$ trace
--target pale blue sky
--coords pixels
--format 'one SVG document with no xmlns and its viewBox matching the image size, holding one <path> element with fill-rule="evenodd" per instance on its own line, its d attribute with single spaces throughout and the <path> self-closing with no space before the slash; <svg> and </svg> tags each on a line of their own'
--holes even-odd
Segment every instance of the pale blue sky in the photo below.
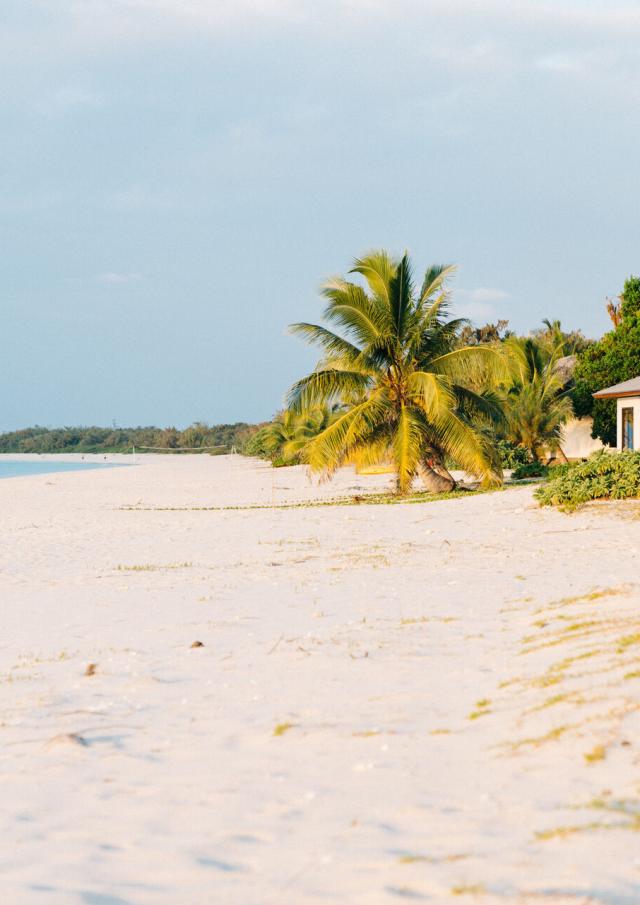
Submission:
<svg viewBox="0 0 640 905">
<path fill-rule="evenodd" d="M 457 262 L 457 308 L 481 321 L 503 317 L 523 331 L 549 316 L 596 336 L 608 327 L 603 298 L 618 293 L 626 276 L 640 272 L 638 201 L 640 126 L 640 6 L 563 0 L 160 0 L 3 0 L 0 16 L 0 296 L 2 307 L 0 374 L 0 429 L 40 424 L 177 424 L 267 419 L 277 408 L 287 386 L 313 363 L 313 355 L 284 332 L 293 319 L 315 320 L 322 309 L 316 291 L 323 278 L 346 269 L 352 257 L 373 247 L 409 248 L 419 269 L 432 262 Z"/>
</svg>

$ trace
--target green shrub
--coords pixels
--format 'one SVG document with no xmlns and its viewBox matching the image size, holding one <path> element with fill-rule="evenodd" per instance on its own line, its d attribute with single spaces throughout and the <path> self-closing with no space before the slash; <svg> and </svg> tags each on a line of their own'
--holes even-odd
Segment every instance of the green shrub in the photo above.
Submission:
<svg viewBox="0 0 640 905">
<path fill-rule="evenodd" d="M 640 497 L 640 452 L 611 453 L 602 451 L 591 456 L 587 461 L 572 465 L 555 467 L 547 483 L 536 490 L 534 494 L 542 505 L 556 505 L 567 509 L 571 509 L 592 500 L 607 499 L 617 500 Z"/>
<path fill-rule="evenodd" d="M 529 451 L 507 440 L 501 439 L 495 443 L 499 455 L 502 467 L 508 469 L 513 469 L 531 462 L 531 457 Z"/>
<path fill-rule="evenodd" d="M 549 475 L 549 467 L 543 463 L 535 462 L 529 462 L 519 466 L 513 471 L 511 476 L 513 480 L 517 480 L 542 477 L 545 478 Z"/>
</svg>

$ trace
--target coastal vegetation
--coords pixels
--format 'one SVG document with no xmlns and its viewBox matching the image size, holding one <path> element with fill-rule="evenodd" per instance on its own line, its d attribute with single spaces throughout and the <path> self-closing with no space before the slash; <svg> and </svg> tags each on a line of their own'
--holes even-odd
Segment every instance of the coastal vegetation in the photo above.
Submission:
<svg viewBox="0 0 640 905">
<path fill-rule="evenodd" d="M 590 414 L 593 418 L 593 436 L 601 439 L 606 445 L 616 446 L 616 401 L 609 399 L 593 400 L 592 393 L 601 389 L 637 377 L 640 373 L 640 277 L 630 277 L 626 282 L 617 303 L 609 302 L 607 308 L 614 328 L 600 339 L 579 352 L 574 375 L 575 386 L 572 395 L 575 411 L 578 416 Z"/>
<path fill-rule="evenodd" d="M 315 370 L 296 382 L 287 394 L 286 405 L 271 421 L 257 425 L 243 423 L 212 425 L 198 421 L 186 429 L 147 427 L 30 428 L 0 435 L 0 453 L 129 453 L 132 449 L 174 452 L 240 453 L 263 458 L 278 466 L 302 464 L 328 478 L 343 464 L 395 472 L 397 493 L 407 496 L 417 475 L 428 492 L 441 495 L 457 490 L 452 470 L 464 470 L 483 488 L 501 485 L 503 469 L 512 469 L 514 479 L 550 478 L 536 493 L 541 503 L 573 507 L 591 499 L 640 497 L 640 454 L 597 456 L 577 465 L 549 468 L 548 459 L 564 456 L 562 445 L 563 426 L 574 416 L 593 415 L 593 435 L 609 445 L 615 445 L 615 401 L 592 399 L 593 391 L 640 374 L 640 278 L 629 277 L 617 302 L 606 304 L 614 328 L 595 342 L 578 330 L 566 331 L 559 320 L 544 319 L 542 326 L 521 337 L 510 329 L 507 319 L 479 326 L 451 315 L 448 281 L 456 268 L 432 265 L 417 284 L 409 257 L 396 258 L 383 249 L 356 259 L 347 277 L 330 278 L 321 289 L 325 302 L 322 324 L 304 322 L 291 325 L 291 332 L 321 350 Z"/>
<path fill-rule="evenodd" d="M 453 272 L 453 267 L 429 266 L 419 287 L 414 282 L 411 263 L 406 253 L 399 261 L 382 249 L 355 260 L 350 272 L 363 278 L 366 287 L 341 277 L 329 280 L 321 291 L 327 303 L 323 315 L 328 327 L 309 323 L 293 324 L 290 331 L 321 348 L 322 356 L 314 371 L 294 384 L 288 395 L 288 408 L 297 415 L 320 406 L 340 405 L 339 415 L 304 446 L 304 460 L 312 470 L 329 476 L 344 463 L 389 460 L 395 469 L 398 493 L 407 493 L 418 472 L 428 490 L 439 492 L 453 489 L 455 482 L 446 465 L 451 459 L 486 485 L 499 484 L 502 478 L 501 465 L 490 435 L 502 419 L 502 409 L 493 388 L 506 373 L 504 357 L 493 343 L 460 346 L 457 340 L 463 321 L 450 318 L 447 280 Z"/>
<path fill-rule="evenodd" d="M 326 477 L 347 462 L 366 467 L 386 467 L 396 472 L 398 493 L 406 493 L 418 474 L 429 491 L 444 492 L 456 486 L 450 470 L 460 468 L 485 485 L 500 484 L 503 468 L 531 467 L 539 475 L 542 459 L 561 453 L 562 428 L 573 415 L 574 373 L 577 360 L 595 345 L 580 330 L 564 331 L 559 320 L 544 320 L 541 327 L 522 338 L 509 329 L 506 319 L 476 327 L 464 319 L 450 317 L 448 282 L 454 267 L 431 266 L 419 287 L 414 283 L 409 256 L 398 259 L 381 249 L 356 260 L 349 273 L 355 278 L 333 277 L 321 290 L 326 302 L 323 325 L 304 322 L 292 325 L 291 332 L 320 348 L 321 356 L 314 370 L 291 387 L 286 409 L 248 441 L 245 451 L 270 459 L 274 465 L 303 463 Z"/>
<path fill-rule="evenodd" d="M 548 345 L 530 337 L 522 338 L 513 336 L 506 341 L 505 348 L 510 362 L 512 375 L 501 394 L 506 424 L 505 437 L 516 446 L 527 451 L 532 461 L 536 463 L 540 461 L 544 453 L 556 454 L 561 446 L 562 428 L 573 413 L 572 403 L 567 393 L 563 376 L 557 365 L 564 351 L 562 341 L 557 345 Z"/>
<path fill-rule="evenodd" d="M 555 505 L 567 509 L 572 509 L 593 500 L 606 499 L 620 500 L 640 497 L 640 452 L 627 451 L 614 454 L 602 451 L 592 455 L 587 461 L 570 465 L 558 466 L 551 470 L 549 480 L 535 491 L 535 496 L 542 505 Z"/>
<path fill-rule="evenodd" d="M 308 411 L 296 412 L 287 409 L 279 413 L 274 420 L 258 429 L 243 445 L 243 454 L 269 459 L 275 467 L 300 464 L 304 450 L 308 442 L 324 430 L 334 419 L 336 415 L 335 407 L 318 406 Z"/>
<path fill-rule="evenodd" d="M 84 427 L 51 429 L 37 426 L 13 432 L 0 434 L 0 453 L 131 453 L 133 448 L 153 447 L 158 451 L 174 451 L 199 449 L 215 454 L 228 453 L 233 446 L 239 450 L 260 427 L 244 423 L 217 425 L 210 426 L 202 422 L 198 422 L 181 431 L 171 427 L 163 429 L 155 427 L 117 428 Z"/>
</svg>

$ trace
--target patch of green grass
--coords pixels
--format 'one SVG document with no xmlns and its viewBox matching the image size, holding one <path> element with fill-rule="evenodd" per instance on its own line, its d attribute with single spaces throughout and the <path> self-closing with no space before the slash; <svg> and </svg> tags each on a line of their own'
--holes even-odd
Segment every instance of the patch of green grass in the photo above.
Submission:
<svg viewBox="0 0 640 905">
<path fill-rule="evenodd" d="M 565 633 L 571 633 L 579 631 L 597 626 L 601 626 L 603 624 L 601 620 L 585 620 L 581 622 L 577 622 L 563 628 L 562 631 Z"/>
<path fill-rule="evenodd" d="M 640 643 L 640 633 L 634 633 L 621 638 L 618 642 L 618 653 L 622 653 L 629 647 Z"/>
<path fill-rule="evenodd" d="M 274 728 L 273 732 L 273 736 L 279 737 L 282 736 L 293 728 L 297 725 L 290 722 L 283 722 L 277 724 Z"/>
<path fill-rule="evenodd" d="M 560 675 L 552 675 L 548 673 L 530 681 L 532 687 L 546 688 L 560 683 L 563 677 Z"/>
<path fill-rule="evenodd" d="M 480 718 L 482 716 L 490 714 L 491 712 L 488 708 L 491 703 L 490 699 L 481 699 L 476 702 L 476 709 L 469 714 L 468 719 L 473 720 Z"/>
<path fill-rule="evenodd" d="M 640 678 L 640 670 L 636 670 L 627 673 L 624 675 L 624 679 L 627 680 L 633 679 Z"/>
<path fill-rule="evenodd" d="M 606 749 L 604 745 L 598 744 L 589 752 L 584 754 L 585 761 L 589 764 L 598 762 L 604 760 L 606 756 Z"/>
<path fill-rule="evenodd" d="M 592 657 L 600 655 L 607 652 L 601 649 L 595 649 L 590 651 L 586 651 L 580 654 L 565 658 L 557 663 L 551 666 L 550 670 L 554 672 L 564 671 L 577 662 L 588 659 Z"/>
<path fill-rule="evenodd" d="M 536 832 L 535 837 L 537 841 L 546 841 L 554 839 L 563 839 L 582 832 L 590 832 L 604 830 L 625 830 L 635 832 L 640 832 L 640 817 L 634 816 L 632 820 L 607 822 L 596 821 L 580 825 L 575 825 L 563 826 L 542 831 Z"/>
<path fill-rule="evenodd" d="M 146 572 L 161 571 L 188 568 L 192 567 L 194 563 L 188 562 L 183 562 L 181 563 L 157 564 L 146 564 L 120 565 L 116 566 L 116 571 L 135 572 Z"/>
<path fill-rule="evenodd" d="M 564 839 L 581 832 L 601 828 L 603 825 L 599 823 L 591 823 L 584 825 L 580 825 L 562 826 L 541 831 L 535 833 L 536 840 L 541 841 L 546 841 L 554 839 Z"/>
<path fill-rule="evenodd" d="M 527 738 L 513 744 L 513 748 L 515 749 L 526 746 L 538 747 L 543 744 L 549 741 L 554 741 L 560 738 L 567 732 L 576 727 L 575 725 L 562 725 L 553 729 L 541 736 Z"/>
<path fill-rule="evenodd" d="M 504 680 L 499 683 L 498 688 L 503 689 L 522 682 L 522 678 L 518 676 L 514 678 Z"/>
<path fill-rule="evenodd" d="M 599 589 L 580 595 L 566 597 L 550 603 L 540 608 L 537 612 L 541 613 L 549 609 L 554 609 L 585 602 L 591 602 L 613 596 L 618 596 L 626 594 L 629 590 L 627 586 L 616 586 L 607 588 Z"/>
<path fill-rule="evenodd" d="M 579 697 L 575 699 L 574 695 L 575 693 L 566 692 L 564 693 L 556 694 L 546 699 L 543 703 L 531 708 L 526 712 L 530 714 L 538 712 L 556 705 L 556 704 L 568 702 L 573 703 L 583 703 L 583 699 Z"/>
<path fill-rule="evenodd" d="M 636 799 L 614 799 L 606 800 L 602 798 L 595 798 L 582 807 L 598 810 L 605 810 L 605 811 L 630 817 L 636 820 L 640 820 L 640 802 Z"/>
</svg>

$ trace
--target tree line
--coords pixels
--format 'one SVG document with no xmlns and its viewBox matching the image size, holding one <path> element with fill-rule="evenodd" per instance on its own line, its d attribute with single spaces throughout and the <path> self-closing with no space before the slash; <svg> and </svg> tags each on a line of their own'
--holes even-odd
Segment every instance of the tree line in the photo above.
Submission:
<svg viewBox="0 0 640 905">
<path fill-rule="evenodd" d="M 232 448 L 241 451 L 251 436 L 260 426 L 240 422 L 233 424 L 209 425 L 203 422 L 197 422 L 185 429 L 148 427 L 120 428 L 82 427 L 46 428 L 37 426 L 0 435 L 0 453 L 131 453 L 133 448 L 156 447 L 161 450 L 174 451 L 192 449 L 201 449 L 215 455 L 228 453 Z M 210 450 L 206 447 L 220 447 Z"/>
</svg>

